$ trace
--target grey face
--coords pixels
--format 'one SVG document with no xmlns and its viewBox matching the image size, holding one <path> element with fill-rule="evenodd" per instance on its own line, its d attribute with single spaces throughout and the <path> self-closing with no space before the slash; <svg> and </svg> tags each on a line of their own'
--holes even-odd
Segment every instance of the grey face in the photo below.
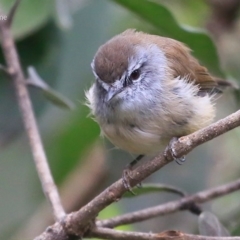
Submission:
<svg viewBox="0 0 240 240">
<path fill-rule="evenodd" d="M 128 40 L 129 38 L 119 37 L 112 40 L 101 47 L 97 53 L 92 63 L 92 68 L 99 88 L 103 88 L 100 91 L 101 99 L 104 95 L 105 102 L 109 102 L 115 100 L 134 98 L 137 94 L 143 90 L 147 90 L 150 86 L 155 84 L 153 79 L 160 79 L 164 77 L 165 73 L 166 60 L 164 55 L 155 44 L 147 45 L 138 43 L 134 44 Z"/>
</svg>

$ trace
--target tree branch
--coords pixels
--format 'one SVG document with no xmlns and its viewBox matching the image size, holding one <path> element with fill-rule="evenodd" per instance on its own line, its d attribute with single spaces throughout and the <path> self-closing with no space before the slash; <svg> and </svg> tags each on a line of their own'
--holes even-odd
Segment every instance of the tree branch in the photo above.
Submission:
<svg viewBox="0 0 240 240">
<path fill-rule="evenodd" d="M 206 190 L 202 191 L 190 196 L 184 197 L 182 199 L 165 203 L 154 207 L 150 207 L 142 210 L 129 213 L 109 219 L 96 221 L 96 225 L 99 227 L 104 227 L 113 228 L 117 226 L 138 222 L 146 220 L 157 216 L 161 216 L 181 210 L 187 210 L 192 203 L 203 203 L 208 201 L 225 195 L 231 193 L 240 189 L 240 178 L 238 180 L 221 186 Z"/>
<path fill-rule="evenodd" d="M 67 234 L 63 235 L 63 227 L 67 233 L 79 236 L 83 236 L 86 231 L 90 229 L 95 218 L 99 212 L 112 203 L 119 200 L 123 194 L 128 190 L 123 186 L 122 178 L 109 187 L 78 211 L 67 215 L 64 221 L 57 223 L 49 228 L 52 231 L 47 231 L 35 239 L 40 240 L 51 240 L 55 239 L 62 240 L 66 240 Z M 197 146 L 214 138 L 240 125 L 240 111 L 238 111 L 225 118 L 203 129 L 184 137 L 181 137 L 173 146 L 174 156 L 180 157 L 188 153 Z M 172 151 L 167 148 L 165 153 L 160 154 L 151 160 L 141 165 L 131 172 L 130 186 L 135 186 L 147 177 L 173 160 Z"/>
<path fill-rule="evenodd" d="M 141 181 L 173 160 L 172 152 L 173 150 L 176 157 L 180 157 L 190 152 L 194 148 L 199 145 L 212 139 L 240 125 L 240 111 L 237 112 L 207 127 L 189 135 L 181 138 L 173 144 L 173 149 L 171 150 L 167 148 L 165 154 L 163 153 L 132 171 L 131 176 L 130 185 L 134 186 L 141 182 Z M 78 233 L 82 234 L 81 230 L 79 232 L 79 221 L 84 229 L 89 222 L 96 217 L 99 212 L 112 203 L 120 199 L 126 190 L 121 179 L 108 188 L 89 203 L 84 207 L 77 212 L 71 214 L 66 217 L 65 225 L 66 229 L 70 229 L 74 234 Z"/>
<path fill-rule="evenodd" d="M 158 234 L 149 233 L 137 232 L 123 231 L 110 229 L 104 228 L 94 228 L 91 230 L 90 237 L 96 237 L 105 239 L 116 240 L 155 240 L 160 239 L 158 236 Z"/>
<path fill-rule="evenodd" d="M 8 73 L 14 84 L 18 101 L 24 124 L 26 132 L 28 136 L 33 156 L 40 180 L 44 191 L 46 196 L 49 200 L 53 209 L 54 215 L 56 220 L 60 220 L 65 214 L 64 210 L 61 204 L 60 198 L 56 187 L 49 168 L 43 146 L 38 129 L 32 106 L 25 82 L 26 81 L 21 66 L 16 48 L 10 29 L 11 24 L 7 21 L 0 21 L 0 29 L 1 43 L 3 52 L 7 65 Z M 19 1 L 17 1 L 10 12 L 10 21 L 12 21 L 13 16 Z M 2 14 L 1 8 L 0 10 L 0 14 Z"/>
<path fill-rule="evenodd" d="M 125 231 L 115 230 L 104 228 L 93 228 L 90 234 L 91 237 L 97 237 L 112 240 L 174 240 L 226 240 L 240 240 L 240 237 L 223 237 L 207 236 L 203 236 L 188 234 L 178 231 L 167 231 L 160 233 L 156 234 L 150 233 L 135 232 Z"/>
</svg>

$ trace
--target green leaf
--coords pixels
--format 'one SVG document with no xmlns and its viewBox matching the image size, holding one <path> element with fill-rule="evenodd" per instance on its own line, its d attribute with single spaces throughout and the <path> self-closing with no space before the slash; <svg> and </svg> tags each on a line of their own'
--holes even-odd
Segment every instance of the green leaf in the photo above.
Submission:
<svg viewBox="0 0 240 240">
<path fill-rule="evenodd" d="M 51 88 L 48 84 L 46 84 L 44 80 L 39 76 L 34 67 L 28 67 L 28 72 L 29 78 L 27 82 L 29 84 L 42 90 L 45 97 L 51 102 L 55 105 L 56 105 L 62 108 L 72 109 L 74 108 L 74 104 L 67 98 L 60 93 Z"/>
<path fill-rule="evenodd" d="M 61 182 L 68 173 L 79 163 L 80 156 L 90 147 L 100 134 L 99 125 L 98 127 L 97 123 L 87 117 L 89 114 L 89 110 L 85 105 L 79 104 L 75 111 L 72 111 L 71 114 L 73 114 L 69 123 L 65 123 L 57 132 L 53 134 L 52 138 L 48 139 L 48 143 L 46 145 L 46 151 L 49 157 L 52 161 L 50 162 L 52 171 L 55 179 L 57 183 Z"/>
<path fill-rule="evenodd" d="M 140 187 L 135 187 L 133 190 L 134 193 L 138 196 L 139 196 L 151 193 L 167 192 L 174 193 L 181 196 L 185 196 L 185 194 L 182 190 L 170 185 L 160 184 L 144 184 Z M 123 196 L 124 198 L 137 197 L 131 193 L 131 192 L 126 192 Z"/>
<path fill-rule="evenodd" d="M 130 0 L 112 0 L 127 8 L 149 23 L 157 29 L 159 34 L 169 37 L 173 38 L 182 42 L 189 46 L 193 50 L 193 54 L 202 64 L 207 66 L 210 71 L 215 74 L 222 77 L 224 76 L 220 68 L 219 63 L 217 52 L 214 44 L 210 37 L 202 30 L 196 29 L 189 27 L 180 25 L 175 19 L 169 10 L 164 6 L 160 4 L 151 1 L 145 0 Z"/>
<path fill-rule="evenodd" d="M 199 217 L 198 222 L 199 231 L 200 235 L 209 236 L 230 236 L 229 232 L 228 231 L 221 223 L 217 217 L 213 214 L 209 212 L 202 212 Z"/>
<path fill-rule="evenodd" d="M 53 1 L 47 0 L 22 0 L 20 3 L 18 8 L 14 17 L 12 29 L 13 29 L 13 33 L 15 38 L 22 38 L 32 33 L 37 30 L 45 24 L 49 19 L 53 11 L 54 7 Z M 7 15 L 15 0 L 0 0 L 0 3 L 3 9 L 7 17 Z"/>
</svg>

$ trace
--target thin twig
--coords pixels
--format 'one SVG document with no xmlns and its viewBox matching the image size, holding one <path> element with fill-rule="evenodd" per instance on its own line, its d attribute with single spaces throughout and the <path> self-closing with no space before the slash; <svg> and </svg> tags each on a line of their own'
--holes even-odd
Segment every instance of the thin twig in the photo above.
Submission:
<svg viewBox="0 0 240 240">
<path fill-rule="evenodd" d="M 226 240 L 240 240 L 240 237 L 228 237 L 204 236 L 188 234 L 178 231 L 168 231 L 161 233 L 157 234 L 149 233 L 135 232 L 125 231 L 115 230 L 104 228 L 93 228 L 91 233 L 90 234 L 91 237 L 96 237 L 113 240 L 174 240 Z"/>
<path fill-rule="evenodd" d="M 96 237 L 105 239 L 116 240 L 159 240 L 160 238 L 158 235 L 158 234 L 151 233 L 135 232 L 126 231 L 114 230 L 106 228 L 101 228 L 97 227 L 99 228 L 93 228 L 90 234 L 90 237 Z"/>
<path fill-rule="evenodd" d="M 16 91 L 18 102 L 21 112 L 26 132 L 28 136 L 33 156 L 40 180 L 44 191 L 46 196 L 49 200 L 52 206 L 54 214 L 56 220 L 60 220 L 65 214 L 64 210 L 62 206 L 58 192 L 48 165 L 46 156 L 44 151 L 43 146 L 38 129 L 31 102 L 27 88 L 25 82 L 25 78 L 23 73 L 14 41 L 8 23 L 4 21 L 0 21 L 0 27 L 1 43 L 9 74 L 11 79 L 13 80 Z M 14 13 L 16 10 L 11 9 L 9 13 Z M 0 15 L 2 12 L 0 10 Z M 14 9 L 16 5 L 15 3 Z"/>
<path fill-rule="evenodd" d="M 19 5 L 21 0 L 16 0 L 11 9 L 10 10 L 10 11 L 7 18 L 6 23 L 7 27 L 8 27 L 10 28 L 12 24 L 16 11 Z"/>
<path fill-rule="evenodd" d="M 91 229 L 92 223 L 100 211 L 115 201 L 118 201 L 127 190 L 124 186 L 122 180 L 120 179 L 105 190 L 85 206 L 78 211 L 67 215 L 64 221 L 57 223 L 49 228 L 52 231 L 46 231 L 36 239 L 39 240 L 51 240 L 55 239 L 62 240 L 67 240 L 67 233 L 79 236 L 83 236 L 86 231 Z M 225 118 L 207 127 L 189 135 L 181 138 L 174 145 L 174 154 L 179 157 L 188 153 L 197 146 L 214 138 L 236 127 L 240 126 L 240 111 L 238 111 Z M 150 161 L 144 163 L 131 172 L 131 177 L 130 182 L 131 186 L 135 186 L 147 177 L 173 160 L 173 157 L 170 150 L 166 148 L 166 152 L 159 155 Z"/>
<path fill-rule="evenodd" d="M 181 210 L 186 210 L 193 203 L 203 203 L 208 201 L 225 195 L 231 193 L 240 189 L 240 179 L 236 180 L 236 181 L 217 187 L 199 192 L 190 196 L 185 197 L 179 200 L 169 202 L 154 207 L 150 207 L 145 209 L 126 214 L 109 219 L 97 221 L 96 225 L 100 227 L 104 227 L 113 228 L 117 226 L 138 222 L 146 220 L 154 217 L 169 214 Z"/>
</svg>

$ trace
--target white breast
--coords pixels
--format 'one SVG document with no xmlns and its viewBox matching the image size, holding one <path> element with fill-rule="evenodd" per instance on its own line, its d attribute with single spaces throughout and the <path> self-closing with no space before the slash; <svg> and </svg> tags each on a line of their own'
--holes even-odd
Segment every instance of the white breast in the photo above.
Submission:
<svg viewBox="0 0 240 240">
<path fill-rule="evenodd" d="M 107 124 L 101 127 L 104 134 L 113 144 L 122 149 L 123 149 L 128 152 L 136 154 L 153 154 L 158 152 L 162 150 L 162 148 L 166 145 L 165 141 L 162 140 L 160 135 L 158 132 L 154 133 L 149 131 L 147 132 L 138 128 L 138 126 L 130 125 L 118 125 L 118 126 L 111 124 Z M 147 122 L 146 125 L 148 124 Z"/>
</svg>

